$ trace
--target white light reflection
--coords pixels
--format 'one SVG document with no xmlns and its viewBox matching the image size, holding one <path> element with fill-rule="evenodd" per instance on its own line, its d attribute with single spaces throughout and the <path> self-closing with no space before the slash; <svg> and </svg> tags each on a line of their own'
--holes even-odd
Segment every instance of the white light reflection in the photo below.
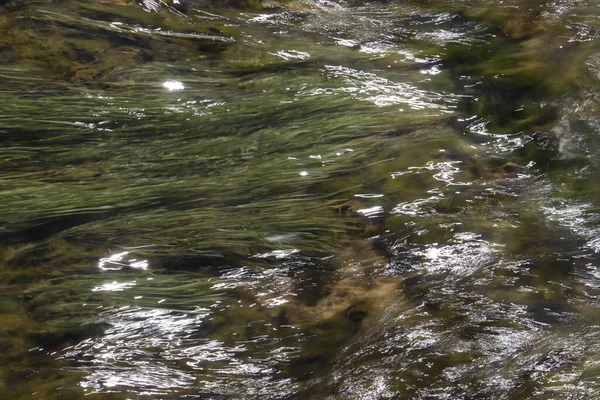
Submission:
<svg viewBox="0 0 600 400">
<path fill-rule="evenodd" d="M 354 47 L 359 45 L 359 42 L 358 42 L 354 40 L 339 38 L 335 38 L 334 36 L 333 40 L 334 39 L 337 45 L 349 47 Z"/>
<path fill-rule="evenodd" d="M 432 207 L 439 201 L 442 196 L 433 196 L 428 198 L 423 198 L 415 200 L 412 202 L 404 202 L 397 205 L 391 212 L 391 214 L 401 214 L 411 216 L 425 216 L 437 213 Z"/>
<path fill-rule="evenodd" d="M 98 267 L 102 270 L 108 271 L 113 270 L 120 270 L 124 268 L 131 268 L 141 270 L 147 270 L 149 265 L 147 260 L 127 259 L 126 260 L 126 256 L 130 253 L 127 251 L 115 254 L 107 258 L 101 258 L 99 262 Z"/>
<path fill-rule="evenodd" d="M 262 292 L 258 297 L 262 297 L 261 304 L 271 298 L 275 298 L 283 296 L 293 295 L 293 281 L 290 275 L 290 268 L 298 262 L 292 258 L 284 258 L 282 264 L 278 267 L 255 271 L 247 267 L 233 269 L 225 272 L 220 278 L 216 279 L 214 284 L 210 289 L 217 290 L 231 289 L 243 287 L 254 290 L 261 290 Z M 271 253 L 259 254 L 258 256 L 267 256 L 274 255 L 277 259 L 277 255 L 284 255 L 280 253 L 275 254 Z"/>
<path fill-rule="evenodd" d="M 442 29 L 431 32 L 423 32 L 416 35 L 416 37 L 420 40 L 434 41 L 443 44 L 451 42 L 459 42 L 463 41 L 465 37 L 465 33 L 463 32 L 450 31 Z"/>
<path fill-rule="evenodd" d="M 213 115 L 215 109 L 219 109 L 227 104 L 224 102 L 215 102 L 209 99 L 197 100 L 189 100 L 178 99 L 178 104 L 167 106 L 163 108 L 166 115 L 179 114 L 187 114 L 188 116 L 199 117 Z"/>
<path fill-rule="evenodd" d="M 491 134 L 490 133 L 487 128 L 489 121 L 488 121 L 484 119 L 478 119 L 468 125 L 467 128 L 471 133 L 487 136 Z"/>
<path fill-rule="evenodd" d="M 142 4 L 145 11 L 151 12 L 155 12 L 159 11 L 160 8 L 160 4 L 155 0 L 142 0 Z"/>
<path fill-rule="evenodd" d="M 595 253 L 600 253 L 600 229 L 598 229 L 598 218 L 594 219 L 590 217 L 591 213 L 588 211 L 594 209 L 593 204 L 580 203 L 564 200 L 558 200 L 554 205 L 541 207 L 542 212 L 546 215 L 549 220 L 556 222 L 568 229 L 575 234 L 583 238 L 587 242 L 582 247 L 590 249 Z"/>
<path fill-rule="evenodd" d="M 183 90 L 185 87 L 182 82 L 171 80 L 169 80 L 162 83 L 162 86 L 166 89 L 170 91 L 172 91 Z"/>
<path fill-rule="evenodd" d="M 412 110 L 436 109 L 444 113 L 451 112 L 458 100 L 457 96 L 444 93 L 440 93 L 424 90 L 405 82 L 394 82 L 374 74 L 342 66 L 326 65 L 326 70 L 331 77 L 343 79 L 348 86 L 337 89 L 325 90 L 325 92 L 331 91 L 332 93 L 339 92 L 348 93 L 359 99 L 370 101 L 379 106 L 387 106 L 399 104 L 407 104 Z M 316 95 L 321 93 L 308 92 L 300 94 Z"/>
<path fill-rule="evenodd" d="M 384 211 L 382 206 L 374 206 L 372 207 L 363 209 L 359 209 L 358 212 L 370 218 L 379 216 L 384 213 L 382 212 Z"/>
<path fill-rule="evenodd" d="M 267 308 L 272 308 L 280 306 L 285 304 L 289 302 L 290 301 L 286 299 L 282 296 L 278 297 L 266 299 L 263 303 L 263 306 Z"/>
<path fill-rule="evenodd" d="M 290 241 L 298 239 L 299 235 L 296 233 L 283 233 L 279 234 L 276 234 L 265 237 L 265 240 L 271 242 L 281 242 Z"/>
<path fill-rule="evenodd" d="M 417 53 L 412 52 L 408 50 L 398 50 L 397 53 L 403 55 L 406 61 L 410 63 L 417 63 L 426 64 L 439 61 L 441 60 L 438 58 L 428 57 L 424 58 L 420 56 L 417 55 Z"/>
<path fill-rule="evenodd" d="M 298 249 L 287 249 L 285 250 L 275 250 L 271 252 L 265 253 L 261 253 L 254 255 L 254 257 L 261 258 L 275 257 L 277 259 L 281 259 L 286 258 L 294 254 L 300 253 Z"/>
<path fill-rule="evenodd" d="M 273 347 L 271 338 L 258 335 L 250 346 L 243 342 L 225 343 L 202 336 L 199 329 L 205 321 L 211 317 L 211 312 L 205 309 L 184 313 L 156 309 L 146 310 L 139 308 L 123 307 L 101 314 L 100 318 L 110 326 L 101 336 L 89 338 L 64 350 L 60 358 L 77 364 L 77 370 L 83 374 L 79 385 L 89 394 L 109 393 L 116 390 L 127 392 L 132 399 L 141 396 L 161 398 L 169 394 L 181 395 L 192 388 L 197 392 L 208 391 L 219 394 L 244 391 L 257 394 L 256 398 L 268 398 L 274 393 L 283 398 L 293 390 L 286 380 L 274 378 L 274 368 L 287 362 L 297 349 L 290 347 L 280 352 L 256 351 L 256 347 Z"/>
<path fill-rule="evenodd" d="M 443 71 L 437 66 L 433 66 L 429 69 L 420 70 L 421 74 L 428 75 L 437 75 L 441 73 Z"/>
<path fill-rule="evenodd" d="M 462 276 L 470 274 L 490 264 L 499 250 L 500 245 L 489 242 L 480 238 L 480 235 L 473 233 L 456 233 L 451 244 L 441 245 L 434 243 L 414 252 L 418 256 L 422 257 L 422 268 L 426 268 L 429 272 L 446 271 L 451 271 L 458 276 Z"/>
<path fill-rule="evenodd" d="M 438 171 L 431 176 L 438 181 L 445 182 L 447 186 L 455 185 L 467 186 L 473 184 L 470 182 L 454 182 L 454 177 L 453 175 L 460 172 L 460 168 L 456 167 L 463 162 L 461 161 L 449 161 L 436 163 L 431 160 L 421 167 L 410 167 L 405 171 L 393 172 L 391 175 L 393 179 L 400 176 L 414 173 L 418 173 L 430 171 Z M 445 151 L 441 150 L 439 151 L 443 152 Z"/>
<path fill-rule="evenodd" d="M 115 281 L 111 282 L 113 283 L 107 283 L 100 286 L 98 286 L 92 289 L 92 292 L 107 291 L 115 292 L 116 291 L 122 291 L 125 289 L 130 288 L 136 285 L 136 281 L 127 282 L 119 283 Z"/>
<path fill-rule="evenodd" d="M 456 166 L 462 163 L 458 161 L 437 162 L 429 161 L 422 167 L 410 167 L 405 171 L 394 172 L 391 175 L 393 179 L 409 174 L 432 173 L 432 177 L 436 180 L 445 183 L 445 187 L 454 186 L 468 186 L 472 184 L 471 182 L 455 182 L 454 175 L 462 171 Z M 397 205 L 391 212 L 393 214 L 400 214 L 412 216 L 425 216 L 437 213 L 433 207 L 445 196 L 440 188 L 433 188 L 427 191 L 431 196 L 427 198 L 420 198 L 410 202 L 404 202 Z"/>
<path fill-rule="evenodd" d="M 285 50 L 280 50 L 272 54 L 271 51 L 269 54 L 280 57 L 285 60 L 296 59 L 302 60 L 307 58 L 311 56 L 307 53 L 303 52 L 294 50 L 290 50 L 284 51 Z"/>
</svg>

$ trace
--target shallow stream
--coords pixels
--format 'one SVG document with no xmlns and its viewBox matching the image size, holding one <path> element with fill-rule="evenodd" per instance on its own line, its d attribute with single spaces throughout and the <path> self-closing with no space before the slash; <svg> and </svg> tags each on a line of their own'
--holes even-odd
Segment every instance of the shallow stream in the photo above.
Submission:
<svg viewBox="0 0 600 400">
<path fill-rule="evenodd" d="M 594 0 L 142 0 L 0 0 L 0 399 L 325 399 L 329 400 L 378 399 L 600 399 L 600 3 Z"/>
</svg>

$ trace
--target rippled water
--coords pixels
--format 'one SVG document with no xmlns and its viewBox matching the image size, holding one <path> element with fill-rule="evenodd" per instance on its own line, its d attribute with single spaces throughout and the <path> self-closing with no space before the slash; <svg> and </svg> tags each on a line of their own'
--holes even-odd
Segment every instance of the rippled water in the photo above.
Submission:
<svg viewBox="0 0 600 400">
<path fill-rule="evenodd" d="M 600 7 L 594 0 L 394 1 L 143 0 L 20 1 L 0 1 L 0 399 L 600 399 L 600 95 Z"/>
</svg>

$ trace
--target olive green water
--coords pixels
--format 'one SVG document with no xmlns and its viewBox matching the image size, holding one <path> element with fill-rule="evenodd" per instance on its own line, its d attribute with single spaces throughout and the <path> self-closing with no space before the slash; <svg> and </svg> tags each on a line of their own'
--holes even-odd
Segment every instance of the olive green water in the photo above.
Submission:
<svg viewBox="0 0 600 400">
<path fill-rule="evenodd" d="M 29 1 L 3 0 L 0 11 L 0 399 L 600 399 L 600 4 L 591 0 L 430 0 L 350 1 L 188 0 L 175 1 L 83 0 Z"/>
</svg>

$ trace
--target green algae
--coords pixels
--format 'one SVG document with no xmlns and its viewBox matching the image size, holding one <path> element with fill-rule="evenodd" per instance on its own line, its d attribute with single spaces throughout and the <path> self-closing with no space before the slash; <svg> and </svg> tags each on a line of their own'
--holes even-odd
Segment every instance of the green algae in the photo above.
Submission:
<svg viewBox="0 0 600 400">
<path fill-rule="evenodd" d="M 182 60 L 177 56 L 185 54 L 186 62 L 204 58 L 207 54 L 217 53 L 223 50 L 228 42 L 234 41 L 233 37 L 222 34 L 217 27 L 195 28 L 193 21 L 174 15 L 164 8 L 156 12 L 146 12 L 136 3 L 113 5 L 94 2 L 74 2 L 68 14 L 62 11 L 66 4 L 44 6 L 32 5 L 21 8 L 10 18 L 3 17 L 0 21 L 0 48 L 3 53 L 3 64 L 35 65 L 58 78 L 77 83 L 85 83 L 108 80 L 115 71 L 136 68 L 153 61 L 173 62 Z M 78 36 L 69 32 L 82 32 Z"/>
<path fill-rule="evenodd" d="M 466 100 L 446 100 L 462 116 L 476 115 L 486 120 L 488 133 L 532 138 L 524 146 L 501 156 L 486 154 L 485 141 L 448 115 L 427 110 L 406 112 L 369 103 L 369 92 L 348 97 L 348 88 L 361 87 L 363 77 L 328 74 L 322 69 L 340 55 L 354 67 L 386 68 L 397 56 L 373 60 L 351 48 L 319 53 L 306 60 L 288 61 L 272 54 L 288 40 L 274 40 L 263 50 L 243 41 L 242 29 L 217 19 L 201 25 L 188 7 L 175 13 L 163 4 L 151 13 L 134 3 L 65 2 L 76 11 L 61 15 L 62 4 L 14 10 L 20 18 L 0 20 L 0 51 L 9 77 L 13 66 L 27 66 L 29 73 L 57 79 L 46 93 L 36 93 L 37 83 L 19 86 L 26 95 L 16 104 L 8 102 L 11 94 L 2 94 L 1 132 L 7 135 L 2 154 L 3 244 L 0 283 L 20 296 L 2 303 L 6 360 L 23 366 L 3 374 L 2 386 L 25 398 L 27 391 L 10 383 L 25 379 L 29 349 L 39 347 L 52 351 L 102 334 L 107 326 L 97 318 L 98 307 L 111 310 L 122 305 L 151 309 L 160 307 L 182 313 L 219 302 L 235 306 L 216 314 L 194 333 L 232 346 L 261 337 L 283 338 L 260 320 L 278 326 L 293 324 L 304 338 L 285 374 L 306 383 L 308 394 L 315 371 L 327 374 L 335 367 L 337 353 L 374 328 L 396 293 L 397 284 L 377 286 L 376 281 L 357 282 L 357 277 L 381 274 L 393 260 L 392 251 L 365 244 L 363 239 L 385 235 L 417 250 L 453 241 L 457 233 L 447 226 L 460 223 L 462 232 L 477 232 L 491 242 L 502 243 L 504 256 L 531 258 L 516 284 L 509 269 L 487 295 L 497 303 L 526 305 L 538 321 L 546 321 L 545 309 L 573 311 L 565 303 L 582 288 L 570 289 L 573 271 L 569 260 L 548 260 L 563 243 L 560 235 L 529 214 L 511 192 L 485 195 L 486 190 L 519 184 L 510 179 L 525 171 L 528 162 L 560 170 L 566 163 L 557 162 L 559 142 L 551 130 L 560 113 L 554 100 L 574 89 L 588 50 L 565 42 L 564 31 L 539 20 L 542 11 L 519 15 L 525 19 L 495 26 L 510 19 L 510 10 L 484 4 L 472 9 L 459 9 L 463 18 L 486 23 L 485 34 L 506 34 L 479 44 L 433 45 L 426 52 L 440 55 L 440 65 L 448 70 L 431 83 L 449 90 L 463 75 L 482 85 L 459 90 Z M 337 263 L 311 272 L 323 280 L 297 283 L 309 294 L 282 307 L 249 307 L 257 301 L 254 290 L 215 290 L 211 281 L 225 268 L 249 263 L 271 268 L 268 262 L 250 258 L 282 246 L 319 259 L 333 254 Z M 401 287 L 411 308 L 422 302 L 429 317 L 455 327 L 464 338 L 478 335 L 485 328 L 469 326 L 460 312 L 434 298 L 436 275 L 409 256 L 405 258 L 426 276 Z M 426 380 L 439 381 L 447 368 L 468 365 L 481 355 L 450 349 L 444 353 L 421 352 L 434 366 L 414 360 L 395 373 L 394 392 L 416 395 Z M 107 274 L 98 271 L 97 263 L 109 249 L 115 252 L 132 248 L 139 258 L 149 259 L 151 272 L 123 271 Z M 37 395 L 50 397 L 59 385 L 72 386 L 78 378 L 54 369 L 28 382 L 40 388 Z M 598 198 L 593 175 L 564 187 L 564 196 Z M 430 191 L 441 194 L 415 215 L 395 209 L 402 204 L 416 203 Z M 166 93 L 161 85 L 168 74 L 193 92 Z M 392 72 L 380 72 L 392 79 L 403 73 L 413 81 L 422 73 L 407 63 Z M 262 3 L 220 2 L 212 6 L 262 8 Z M 427 316 L 411 316 L 401 327 L 417 327 Z M 295 41 L 297 51 L 310 49 L 314 38 Z M 514 396 L 532 395 L 536 384 L 525 384 Z M 110 283 L 131 284 L 121 291 L 99 290 Z M 506 212 L 488 221 L 491 203 Z M 364 211 L 375 205 L 385 210 L 371 219 Z M 322 93 L 302 93 L 305 86 L 323 88 Z M 79 38 L 64 34 L 68 31 L 87 32 Z M 376 200 L 355 194 L 382 194 Z M 437 176 L 451 165 L 451 176 Z"/>
</svg>

